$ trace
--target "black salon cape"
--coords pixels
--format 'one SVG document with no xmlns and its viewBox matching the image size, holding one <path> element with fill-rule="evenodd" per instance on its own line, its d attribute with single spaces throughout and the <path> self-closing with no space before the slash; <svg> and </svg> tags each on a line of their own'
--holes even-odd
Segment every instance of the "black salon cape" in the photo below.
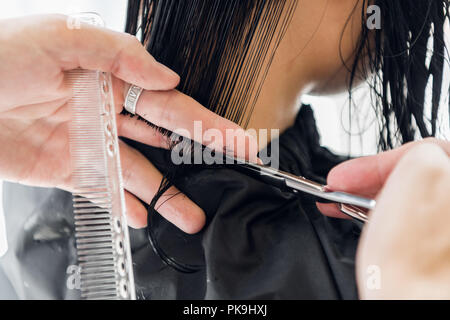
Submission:
<svg viewBox="0 0 450 320">
<path fill-rule="evenodd" d="M 144 230 L 130 230 L 137 297 L 143 299 L 357 299 L 354 270 L 354 256 L 361 227 L 351 221 L 328 218 L 319 213 L 312 198 L 306 195 L 296 196 L 281 191 L 228 168 L 201 169 L 177 180 L 177 186 L 206 211 L 208 219 L 208 225 L 197 238 L 201 239 L 206 265 L 205 270 L 192 274 L 182 274 L 164 265 L 149 244 Z M 3 272 L 9 280 L 18 297 L 30 299 L 71 299 L 79 297 L 79 291 L 68 289 L 66 283 L 68 278 L 67 267 L 76 264 L 76 255 L 71 200 L 71 195 L 59 190 L 27 187 L 15 184 L 4 183 L 4 208 L 8 233 L 9 251 L 0 261 Z M 280 169 L 322 182 L 330 169 L 344 159 L 333 154 L 319 145 L 319 138 L 312 110 L 309 106 L 302 106 L 294 126 L 285 131 L 280 138 Z M 136 143 L 131 143 L 163 170 L 162 151 Z M 179 248 L 185 255 L 189 256 L 189 249 Z M 162 238 L 170 241 L 171 234 L 167 234 Z"/>
</svg>

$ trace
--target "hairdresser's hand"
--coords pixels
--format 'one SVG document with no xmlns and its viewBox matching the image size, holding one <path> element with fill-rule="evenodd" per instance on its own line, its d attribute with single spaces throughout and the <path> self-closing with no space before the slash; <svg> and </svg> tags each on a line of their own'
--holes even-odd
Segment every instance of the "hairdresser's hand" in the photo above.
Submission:
<svg viewBox="0 0 450 320">
<path fill-rule="evenodd" d="M 102 70 L 113 73 L 116 113 L 121 112 L 127 83 L 133 83 L 146 89 L 137 107 L 137 113 L 156 125 L 172 130 L 186 128 L 192 132 L 194 120 L 202 121 L 203 129 L 216 128 L 224 133 L 225 129 L 237 130 L 238 126 L 212 113 L 188 97 L 174 90 L 179 81 L 178 75 L 159 63 L 147 53 L 135 37 L 82 24 L 80 29 L 69 28 L 66 16 L 52 15 L 30 17 L 0 21 L 0 179 L 31 185 L 62 188 L 71 191 L 71 172 L 68 137 L 68 125 L 71 118 L 66 104 L 72 94 L 65 84 L 64 71 L 78 68 Z M 149 203 L 158 189 L 162 177 L 152 164 L 138 152 L 122 142 L 120 146 L 126 192 L 126 201 L 130 224 L 135 227 L 146 226 L 146 210 L 139 200 Z M 194 233 L 200 230 L 205 220 L 203 211 L 184 195 L 180 194 L 163 204 L 165 197 L 161 197 L 158 209 L 163 216 L 186 232 Z M 158 147 L 167 147 L 167 139 L 141 121 L 118 114 L 117 120 L 119 135 Z M 172 188 L 166 194 L 177 194 L 176 188 Z M 247 158 L 256 157 L 256 149 L 254 155 Z"/>
<path fill-rule="evenodd" d="M 450 299 L 450 157 L 450 142 L 441 146 L 435 142 L 415 146 L 400 160 L 390 175 L 378 197 L 377 208 L 372 212 L 370 220 L 364 228 L 359 245 L 356 264 L 358 285 L 361 299 Z"/>
<path fill-rule="evenodd" d="M 360 296 L 367 299 L 380 298 L 396 299 L 425 298 L 450 298 L 450 233 L 450 142 L 440 141 L 432 138 L 424 141 L 407 144 L 401 148 L 375 156 L 350 161 L 336 168 L 330 173 L 329 181 L 336 189 L 359 193 L 369 196 L 377 196 L 377 207 L 371 212 L 370 221 L 365 225 L 358 249 L 357 262 L 357 277 Z"/>
<path fill-rule="evenodd" d="M 327 185 L 331 190 L 347 192 L 370 198 L 376 198 L 393 170 L 399 162 L 411 149 L 423 144 L 434 144 L 440 147 L 450 156 L 450 142 L 432 138 L 428 138 L 421 141 L 408 143 L 399 148 L 372 156 L 358 158 L 344 162 L 331 170 L 327 178 Z M 336 204 L 324 204 L 318 203 L 317 206 L 322 213 L 328 216 L 348 219 L 349 217 L 340 212 Z"/>
</svg>

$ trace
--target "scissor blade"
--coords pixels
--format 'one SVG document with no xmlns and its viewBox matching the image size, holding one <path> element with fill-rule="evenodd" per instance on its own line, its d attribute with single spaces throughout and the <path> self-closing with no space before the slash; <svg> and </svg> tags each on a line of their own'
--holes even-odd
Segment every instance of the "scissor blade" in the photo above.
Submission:
<svg viewBox="0 0 450 320">
<path fill-rule="evenodd" d="M 339 192 L 327 191 L 325 186 L 300 176 L 296 176 L 289 173 L 285 172 L 266 166 L 246 162 L 239 165 L 243 167 L 255 173 L 255 172 L 270 179 L 264 179 L 268 182 L 272 182 L 278 186 L 283 183 L 288 188 L 294 191 L 307 193 L 322 199 L 328 200 L 334 202 L 357 206 L 366 209 L 372 209 L 376 206 L 376 201 L 355 195 L 343 192 Z"/>
</svg>

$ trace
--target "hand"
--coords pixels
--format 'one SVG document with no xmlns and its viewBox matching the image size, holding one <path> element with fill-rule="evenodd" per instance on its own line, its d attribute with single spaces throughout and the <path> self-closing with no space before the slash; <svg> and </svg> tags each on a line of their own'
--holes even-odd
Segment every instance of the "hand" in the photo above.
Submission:
<svg viewBox="0 0 450 320">
<path fill-rule="evenodd" d="M 450 142 L 441 141 L 434 139 L 427 139 L 422 142 L 409 143 L 399 149 L 372 156 L 349 161 L 331 170 L 327 183 L 334 189 L 357 193 L 370 197 L 377 196 L 377 207 L 371 212 L 369 222 L 365 225 L 358 248 L 357 261 L 357 279 L 361 298 L 407 299 L 428 298 L 450 298 L 450 233 Z M 334 209 L 322 206 L 323 212 L 336 216 Z M 379 277 L 377 286 L 369 283 L 375 276 Z"/>
<path fill-rule="evenodd" d="M 225 135 L 225 129 L 239 130 L 237 125 L 214 114 L 187 96 L 173 89 L 180 83 L 178 75 L 152 58 L 134 36 L 84 24 L 78 29 L 67 28 L 67 16 L 49 15 L 0 21 L 0 144 L 0 179 L 36 186 L 54 187 L 71 191 L 71 169 L 68 138 L 68 126 L 70 119 L 67 103 L 72 94 L 65 84 L 64 71 L 79 68 L 112 72 L 116 112 L 121 112 L 127 83 L 135 84 L 145 89 L 137 106 L 137 113 L 154 124 L 173 131 L 182 128 L 193 131 L 193 120 L 202 121 L 203 130 L 211 128 L 219 129 Z M 145 226 L 147 213 L 139 198 L 148 204 L 158 189 L 162 176 L 148 160 L 132 148 L 121 142 L 120 147 L 129 225 L 137 228 Z M 163 196 L 157 205 L 159 213 L 187 233 L 195 233 L 201 229 L 205 222 L 204 212 L 182 193 L 165 202 Z M 143 122 L 123 115 L 117 115 L 117 125 L 119 135 L 153 146 L 167 148 L 167 138 Z M 255 144 L 242 130 L 237 133 L 245 136 L 246 143 Z M 166 193 L 172 195 L 179 192 L 174 186 Z M 254 162 L 256 151 L 245 155 Z"/>
<path fill-rule="evenodd" d="M 402 157 L 414 148 L 425 143 L 437 145 L 450 154 L 450 142 L 432 138 L 428 138 L 421 141 L 408 143 L 399 148 L 376 155 L 372 156 L 358 158 L 344 162 L 331 170 L 328 175 L 327 180 L 327 186 L 330 190 L 346 192 L 370 198 L 376 198 L 393 170 Z M 351 218 L 341 212 L 336 204 L 331 204 L 317 203 L 318 209 L 326 216 L 349 219 Z"/>
</svg>

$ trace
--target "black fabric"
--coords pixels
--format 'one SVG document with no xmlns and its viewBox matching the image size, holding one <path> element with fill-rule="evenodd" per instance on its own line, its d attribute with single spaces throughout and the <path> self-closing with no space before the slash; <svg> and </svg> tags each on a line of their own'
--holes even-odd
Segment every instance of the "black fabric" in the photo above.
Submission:
<svg viewBox="0 0 450 320">
<path fill-rule="evenodd" d="M 305 195 L 297 196 L 288 194 L 228 168 L 200 169 L 178 178 L 175 185 L 204 209 L 207 215 L 207 225 L 201 233 L 193 237 L 187 236 L 189 246 L 177 246 L 175 228 L 164 221 L 158 229 L 159 239 L 173 254 L 188 260 L 199 252 L 204 252 L 205 270 L 194 274 L 182 274 L 164 265 L 149 244 L 144 230 L 131 230 L 132 246 L 137 295 L 141 299 L 357 299 L 354 272 L 354 257 L 360 230 L 359 226 L 351 221 L 328 218 L 319 213 L 312 198 Z M 10 250 L 1 261 L 3 268 L 21 298 L 73 298 L 78 295 L 65 288 L 66 277 L 65 268 L 74 261 L 73 228 L 71 224 L 71 202 L 68 194 L 58 190 L 48 190 L 5 184 L 4 202 Z M 322 182 L 330 169 L 344 159 L 333 154 L 321 146 L 312 111 L 309 106 L 302 106 L 294 126 L 280 136 L 280 169 Z M 148 158 L 163 172 L 166 166 L 167 152 L 134 142 L 128 141 Z M 24 275 L 33 278 L 41 274 L 41 281 L 30 281 L 24 286 Z M 43 231 L 46 236 L 37 241 L 36 235 Z"/>
</svg>

